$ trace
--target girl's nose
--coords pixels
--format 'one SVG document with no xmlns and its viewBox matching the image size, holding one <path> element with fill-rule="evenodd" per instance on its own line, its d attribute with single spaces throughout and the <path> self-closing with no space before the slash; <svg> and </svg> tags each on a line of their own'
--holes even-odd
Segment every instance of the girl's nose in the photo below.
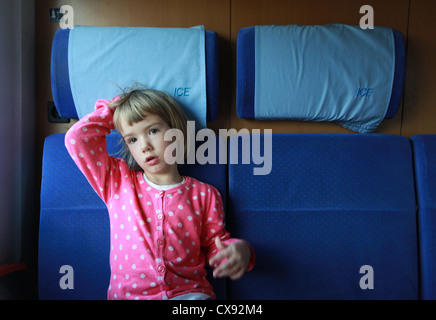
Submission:
<svg viewBox="0 0 436 320">
<path fill-rule="evenodd" d="M 152 150 L 152 147 L 150 143 L 146 141 L 145 141 L 142 147 L 142 152 L 144 153 L 148 152 Z"/>
</svg>

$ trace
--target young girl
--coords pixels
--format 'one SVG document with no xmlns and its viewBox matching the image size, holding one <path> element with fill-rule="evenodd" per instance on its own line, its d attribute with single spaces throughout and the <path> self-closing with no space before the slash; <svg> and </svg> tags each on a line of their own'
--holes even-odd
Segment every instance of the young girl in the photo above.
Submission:
<svg viewBox="0 0 436 320">
<path fill-rule="evenodd" d="M 164 157 L 165 148 L 172 142 L 164 140 L 165 132 L 172 128 L 181 130 L 186 138 L 186 118 L 177 102 L 164 92 L 148 89 L 131 91 L 113 99 L 97 101 L 94 112 L 80 120 L 67 132 L 65 142 L 71 156 L 99 196 L 103 199 L 109 211 L 111 240 L 110 255 L 111 275 L 107 299 L 215 299 L 215 293 L 206 278 L 205 263 L 214 267 L 213 276 L 237 279 L 254 266 L 254 251 L 245 240 L 232 239 L 224 227 L 224 212 L 221 196 L 215 188 L 190 177 L 184 177 L 179 174 L 177 164 L 166 164 Z M 119 129 L 127 152 L 126 160 L 109 156 L 106 149 L 106 135 L 114 128 Z"/>
</svg>

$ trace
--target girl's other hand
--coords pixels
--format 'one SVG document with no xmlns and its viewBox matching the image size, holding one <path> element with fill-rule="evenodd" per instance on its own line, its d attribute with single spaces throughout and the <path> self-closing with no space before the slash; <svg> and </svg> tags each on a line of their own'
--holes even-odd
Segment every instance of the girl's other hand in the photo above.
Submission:
<svg viewBox="0 0 436 320">
<path fill-rule="evenodd" d="M 242 240 L 226 245 L 220 241 L 222 240 L 217 236 L 215 239 L 215 243 L 217 247 L 220 251 L 216 255 L 210 259 L 209 264 L 213 266 L 218 263 L 220 265 L 214 269 L 213 274 L 214 278 L 229 277 L 233 280 L 237 280 L 243 276 L 248 266 L 250 259 L 250 249 L 247 243 Z"/>
</svg>

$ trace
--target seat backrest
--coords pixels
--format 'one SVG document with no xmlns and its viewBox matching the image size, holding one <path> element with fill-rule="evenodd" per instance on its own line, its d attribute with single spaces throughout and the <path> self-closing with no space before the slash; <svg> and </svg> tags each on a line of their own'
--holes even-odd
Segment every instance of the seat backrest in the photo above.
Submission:
<svg viewBox="0 0 436 320">
<path fill-rule="evenodd" d="M 419 236 L 420 258 L 420 271 L 421 299 L 436 300 L 436 135 L 431 134 L 425 135 L 416 135 L 411 137 L 414 157 L 415 171 L 416 188 L 418 208 L 418 224 Z"/>
<path fill-rule="evenodd" d="M 47 137 L 45 142 L 43 160 L 41 194 L 41 205 L 39 235 L 38 277 L 39 299 L 106 299 L 109 274 L 109 219 L 106 207 L 103 202 L 93 190 L 84 176 L 79 170 L 69 155 L 64 144 L 65 134 L 56 134 Z M 60 286 L 61 278 L 68 275 L 73 281 L 73 289 L 68 289 Z M 64 266 L 71 267 L 70 273 L 60 270 Z M 108 145 L 112 145 L 110 139 Z"/>
<path fill-rule="evenodd" d="M 411 147 L 407 138 L 392 135 L 352 134 L 272 134 L 272 171 L 267 175 L 254 175 L 253 170 L 258 164 L 229 163 L 229 229 L 239 237 L 245 239 L 251 243 L 256 253 L 256 266 L 254 272 L 249 273 L 237 282 L 229 284 L 229 298 L 234 299 L 418 299 L 418 264 L 415 197 L 413 182 L 413 169 Z M 260 135 L 260 150 L 267 150 L 265 135 Z M 235 139 L 243 140 L 239 135 L 230 137 L 230 146 Z M 239 146 L 239 160 L 246 150 Z M 230 149 L 230 159 L 234 156 Z"/>
</svg>

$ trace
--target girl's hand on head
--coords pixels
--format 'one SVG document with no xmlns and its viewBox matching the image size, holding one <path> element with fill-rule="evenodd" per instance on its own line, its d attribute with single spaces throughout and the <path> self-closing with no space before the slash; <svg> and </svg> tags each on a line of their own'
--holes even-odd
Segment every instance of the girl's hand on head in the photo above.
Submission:
<svg viewBox="0 0 436 320">
<path fill-rule="evenodd" d="M 119 98 L 121 97 L 117 96 L 113 98 L 108 104 L 109 107 L 114 110 L 117 108 L 118 104 L 116 103 L 115 102 L 121 99 Z"/>
<path fill-rule="evenodd" d="M 233 280 L 237 280 L 243 276 L 248 266 L 250 259 L 250 255 L 251 255 L 249 247 L 246 242 L 242 241 L 234 242 L 228 245 L 223 244 L 218 236 L 215 239 L 215 243 L 217 247 L 220 251 L 216 255 L 210 259 L 209 264 L 213 266 L 222 262 L 219 266 L 214 269 L 213 274 L 215 278 L 225 277 L 229 277 Z"/>
</svg>

